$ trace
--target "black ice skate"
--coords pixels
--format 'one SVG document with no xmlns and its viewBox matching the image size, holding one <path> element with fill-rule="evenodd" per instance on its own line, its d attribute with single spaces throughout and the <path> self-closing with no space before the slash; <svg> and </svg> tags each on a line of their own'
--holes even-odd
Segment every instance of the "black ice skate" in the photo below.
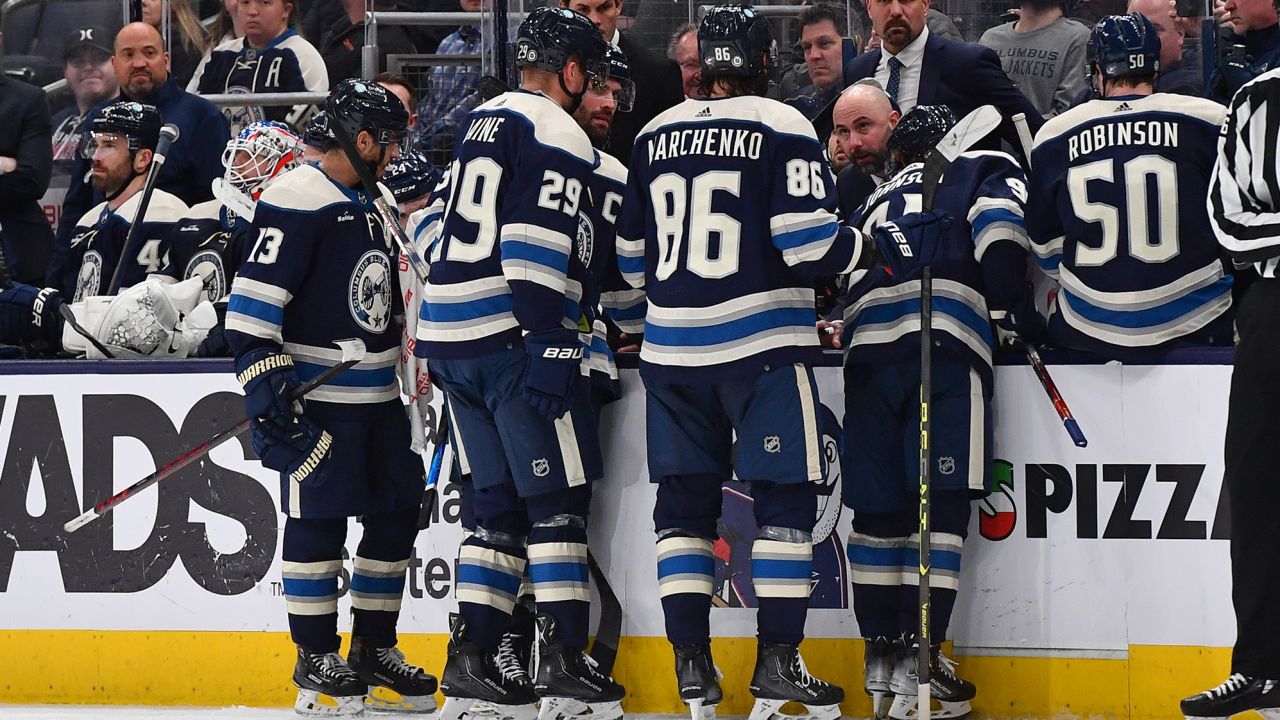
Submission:
<svg viewBox="0 0 1280 720">
<path fill-rule="evenodd" d="M 294 709 L 300 715 L 320 717 L 347 716 L 361 715 L 364 710 L 364 699 L 368 686 L 347 664 L 338 653 L 311 653 L 299 646 L 293 679 L 299 690 Z M 322 702 L 322 696 L 327 698 L 332 702 Z"/>
<path fill-rule="evenodd" d="M 353 638 L 348 655 L 348 665 L 368 686 L 368 694 L 365 699 L 366 708 L 375 711 L 406 713 L 429 713 L 436 709 L 434 694 L 437 688 L 437 680 L 422 669 L 406 663 L 402 652 L 396 647 L 373 647 L 361 638 Z M 386 689 L 376 692 L 376 688 Z"/>
<path fill-rule="evenodd" d="M 796 645 L 769 643 L 759 641 L 754 673 L 749 688 L 756 700 L 748 720 L 835 720 L 840 717 L 839 703 L 844 700 L 844 692 L 841 688 L 814 677 L 808 671 Z M 786 715 L 781 712 L 782 705 L 793 701 L 802 704 L 806 711 L 806 715 Z"/>
<path fill-rule="evenodd" d="M 1253 710 L 1267 720 L 1280 720 L 1280 685 L 1277 681 L 1250 677 L 1235 673 L 1217 687 L 1182 700 L 1180 704 L 1181 710 L 1188 720 L 1214 720 Z"/>
<path fill-rule="evenodd" d="M 531 687 L 508 682 L 496 664 L 494 654 L 488 653 L 480 646 L 466 639 L 466 622 L 460 615 L 450 614 L 450 639 L 448 644 L 446 664 L 440 686 L 446 700 L 439 714 L 439 720 L 458 720 L 465 716 L 469 718 L 479 715 L 470 711 L 478 701 L 490 703 L 490 711 L 484 717 L 500 717 L 506 720 L 532 720 L 535 715 L 533 705 L 537 698 Z"/>
<path fill-rule="evenodd" d="M 874 717 L 880 719 L 887 717 L 890 701 L 892 697 L 891 680 L 899 653 L 900 641 L 880 636 L 865 641 L 864 670 L 864 690 L 871 697 Z"/>
<path fill-rule="evenodd" d="M 958 677 L 955 673 L 957 664 L 941 653 L 940 646 L 934 646 L 931 651 L 929 690 L 931 699 L 937 701 L 937 708 L 931 703 L 931 717 L 940 720 L 962 720 L 968 717 L 972 711 L 970 701 L 976 696 L 976 688 L 973 684 Z M 917 670 L 918 647 L 912 636 L 902 639 L 890 685 L 895 697 L 888 716 L 893 720 L 913 720 L 918 715 L 918 683 Z"/>
<path fill-rule="evenodd" d="M 723 696 L 719 682 L 721 675 L 713 663 L 709 641 L 674 647 L 675 659 L 675 669 L 680 697 L 689 707 L 692 720 L 714 720 L 716 708 Z"/>
<path fill-rule="evenodd" d="M 522 693 L 530 697 L 536 697 L 533 691 L 533 684 L 526 668 L 531 652 L 531 640 L 528 636 L 513 632 L 504 633 L 493 659 L 493 664 L 497 669 L 503 683 L 514 692 Z M 477 701 L 471 708 L 471 715 L 486 718 L 507 718 L 510 714 L 510 709 L 487 701 Z M 531 702 L 529 707 L 524 710 L 524 714 L 532 717 L 537 711 Z"/>
<path fill-rule="evenodd" d="M 534 656 L 535 672 L 534 690 L 542 699 L 538 720 L 560 720 L 566 717 L 583 717 L 582 713 L 571 715 L 567 708 L 573 705 L 564 701 L 577 701 L 586 704 L 593 720 L 617 720 L 623 717 L 620 702 L 625 695 L 625 689 L 611 678 L 600 673 L 595 662 L 581 650 L 569 646 L 559 640 L 554 619 L 548 615 L 538 615 L 536 619 L 536 640 Z"/>
</svg>

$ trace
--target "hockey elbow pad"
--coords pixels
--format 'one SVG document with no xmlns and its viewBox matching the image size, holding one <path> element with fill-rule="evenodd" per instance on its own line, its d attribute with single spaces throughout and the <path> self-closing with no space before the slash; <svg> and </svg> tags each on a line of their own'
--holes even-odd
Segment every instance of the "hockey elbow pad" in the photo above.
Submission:
<svg viewBox="0 0 1280 720">
<path fill-rule="evenodd" d="M 527 333 L 525 337 L 525 345 L 528 356 L 522 395 L 540 414 L 553 421 L 561 417 L 570 409 L 575 382 L 580 375 L 580 367 L 583 354 L 582 344 L 576 329 L 557 328 Z"/>
</svg>

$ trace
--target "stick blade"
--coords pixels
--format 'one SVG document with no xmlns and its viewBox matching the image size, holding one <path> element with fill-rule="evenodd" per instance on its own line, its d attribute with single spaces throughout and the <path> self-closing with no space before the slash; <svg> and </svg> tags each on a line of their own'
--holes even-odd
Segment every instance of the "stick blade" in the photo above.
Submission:
<svg viewBox="0 0 1280 720">
<path fill-rule="evenodd" d="M 68 533 L 72 533 L 83 527 L 96 519 L 100 515 L 92 508 L 63 524 L 63 530 Z"/>
<path fill-rule="evenodd" d="M 984 105 L 975 109 L 958 122 L 943 138 L 935 150 L 946 157 L 948 162 L 954 161 L 959 155 L 968 150 L 998 127 L 1003 121 L 1003 117 L 993 105 Z"/>
<path fill-rule="evenodd" d="M 364 341 L 358 338 L 350 338 L 335 341 L 334 344 L 340 348 L 341 352 L 341 363 L 357 363 L 363 360 L 366 354 L 366 347 Z"/>
</svg>

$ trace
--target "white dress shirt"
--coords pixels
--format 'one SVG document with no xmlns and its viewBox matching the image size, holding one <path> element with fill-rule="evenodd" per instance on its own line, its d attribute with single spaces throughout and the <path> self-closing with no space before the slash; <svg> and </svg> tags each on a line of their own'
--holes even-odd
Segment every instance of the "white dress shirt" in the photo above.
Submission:
<svg viewBox="0 0 1280 720">
<path fill-rule="evenodd" d="M 891 54 L 883 44 L 881 44 L 881 57 L 874 77 L 883 87 L 888 88 L 890 72 L 888 61 L 890 57 L 896 57 L 903 65 L 899 72 L 899 86 L 896 100 L 901 113 L 905 114 L 916 106 L 918 98 L 924 51 L 929 35 L 929 30 L 926 25 L 918 37 L 896 55 Z"/>
</svg>

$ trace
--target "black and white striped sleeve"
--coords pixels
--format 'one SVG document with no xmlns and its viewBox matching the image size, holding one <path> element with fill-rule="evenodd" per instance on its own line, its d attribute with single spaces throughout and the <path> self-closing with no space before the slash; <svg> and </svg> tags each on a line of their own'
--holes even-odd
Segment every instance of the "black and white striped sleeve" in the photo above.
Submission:
<svg viewBox="0 0 1280 720">
<path fill-rule="evenodd" d="M 1220 244 L 1238 261 L 1256 262 L 1272 271 L 1280 254 L 1280 155 L 1276 146 L 1280 137 L 1280 70 L 1273 70 L 1244 85 L 1233 98 L 1219 138 L 1218 154 L 1209 190 L 1208 206 L 1211 222 Z"/>
</svg>

